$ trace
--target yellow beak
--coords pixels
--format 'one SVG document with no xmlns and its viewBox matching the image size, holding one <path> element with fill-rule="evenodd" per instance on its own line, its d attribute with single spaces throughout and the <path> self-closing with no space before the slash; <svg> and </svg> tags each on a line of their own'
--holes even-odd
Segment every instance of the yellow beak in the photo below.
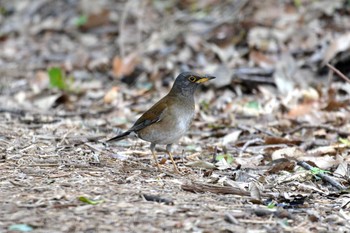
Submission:
<svg viewBox="0 0 350 233">
<path fill-rule="evenodd" d="M 196 83 L 203 83 L 209 81 L 207 80 L 215 79 L 215 77 L 213 76 L 205 76 L 203 77 L 199 77 L 201 78 L 197 80 Z"/>
</svg>

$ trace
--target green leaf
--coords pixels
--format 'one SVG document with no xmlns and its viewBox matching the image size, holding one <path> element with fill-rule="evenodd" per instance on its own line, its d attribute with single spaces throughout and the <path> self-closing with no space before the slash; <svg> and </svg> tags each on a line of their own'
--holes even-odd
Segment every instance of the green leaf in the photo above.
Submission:
<svg viewBox="0 0 350 233">
<path fill-rule="evenodd" d="M 256 101 L 251 101 L 247 103 L 246 106 L 247 108 L 256 109 L 256 110 L 260 109 L 260 104 Z"/>
<path fill-rule="evenodd" d="M 74 24 L 78 27 L 85 25 L 87 23 L 88 19 L 87 15 L 83 15 L 79 16 L 79 17 L 75 19 Z"/>
<path fill-rule="evenodd" d="M 210 107 L 209 103 L 206 101 L 204 100 L 200 102 L 200 104 L 201 108 L 205 111 L 207 111 Z"/>
<path fill-rule="evenodd" d="M 191 145 L 187 145 L 186 148 L 187 151 L 197 151 L 198 148 L 197 145 L 193 144 L 189 144 Z"/>
<path fill-rule="evenodd" d="M 78 199 L 82 202 L 89 204 L 94 205 L 100 204 L 104 202 L 104 200 L 92 200 L 86 197 L 82 196 L 81 195 Z"/>
<path fill-rule="evenodd" d="M 325 170 L 315 167 L 312 167 L 314 168 L 310 168 L 312 169 L 310 170 L 313 175 L 317 175 L 321 174 L 330 173 L 329 171 Z"/>
<path fill-rule="evenodd" d="M 50 86 L 53 87 L 57 88 L 61 90 L 63 90 L 67 89 L 67 85 L 65 81 L 65 78 L 61 69 L 57 67 L 52 67 L 54 68 L 50 68 L 48 71 L 50 82 Z"/>
<path fill-rule="evenodd" d="M 33 230 L 34 229 L 30 226 L 26 224 L 14 224 L 10 226 L 9 226 L 8 230 L 11 231 L 29 232 Z"/>
<path fill-rule="evenodd" d="M 0 13 L 1 15 L 5 15 L 6 13 L 6 9 L 4 7 L 0 7 Z"/>
<path fill-rule="evenodd" d="M 223 159 L 225 159 L 228 164 L 232 164 L 233 160 L 234 162 L 234 157 L 233 159 L 232 155 L 228 154 L 220 154 L 216 156 L 216 160 L 219 161 Z"/>
<path fill-rule="evenodd" d="M 147 90 L 147 91 L 152 89 L 153 85 L 152 83 L 148 82 L 137 82 L 136 85 L 136 87 L 143 90 Z"/>
<path fill-rule="evenodd" d="M 339 142 L 342 142 L 340 143 L 347 145 L 345 146 L 350 146 L 350 141 L 347 139 L 343 138 L 339 138 Z"/>
<path fill-rule="evenodd" d="M 302 4 L 301 0 L 294 0 L 294 3 L 295 7 L 299 8 L 303 5 Z"/>
<path fill-rule="evenodd" d="M 270 202 L 267 207 L 270 209 L 272 209 L 276 207 L 276 204 L 274 202 Z"/>
</svg>

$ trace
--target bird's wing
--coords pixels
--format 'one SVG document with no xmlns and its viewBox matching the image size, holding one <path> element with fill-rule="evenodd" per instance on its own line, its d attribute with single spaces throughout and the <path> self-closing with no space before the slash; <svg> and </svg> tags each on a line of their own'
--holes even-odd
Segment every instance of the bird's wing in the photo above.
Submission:
<svg viewBox="0 0 350 233">
<path fill-rule="evenodd" d="M 164 115 L 168 108 L 167 103 L 164 101 L 160 101 L 154 105 L 139 118 L 135 123 L 128 131 L 132 131 L 136 132 L 143 129 L 148 126 L 155 123 L 160 121 L 163 119 Z"/>
</svg>

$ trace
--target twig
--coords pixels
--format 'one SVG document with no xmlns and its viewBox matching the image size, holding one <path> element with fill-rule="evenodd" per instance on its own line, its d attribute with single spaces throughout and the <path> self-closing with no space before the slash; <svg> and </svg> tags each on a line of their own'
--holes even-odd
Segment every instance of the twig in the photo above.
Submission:
<svg viewBox="0 0 350 233">
<path fill-rule="evenodd" d="M 315 174 L 319 177 L 324 181 L 327 182 L 339 190 L 344 190 L 345 188 L 345 187 L 331 177 L 325 174 L 319 173 L 317 174 Z M 307 170 L 312 170 L 314 167 L 303 161 L 298 161 L 297 164 Z"/>
<path fill-rule="evenodd" d="M 274 134 L 276 133 L 271 132 L 268 130 L 259 129 L 258 127 L 253 127 L 254 129 L 269 136 L 274 137 L 279 137 L 281 136 Z"/>
<path fill-rule="evenodd" d="M 215 146 L 214 151 L 212 158 L 213 159 L 209 162 L 213 163 L 216 162 L 216 159 L 218 152 L 217 146 Z"/>
<path fill-rule="evenodd" d="M 248 147 L 252 144 L 254 144 L 258 142 L 264 142 L 264 140 L 260 138 L 257 138 L 250 140 L 245 143 L 242 147 L 240 151 L 240 157 L 244 156 L 243 155 L 243 154 Z"/>
<path fill-rule="evenodd" d="M 84 144 L 93 150 L 99 153 L 103 153 L 105 151 L 101 149 L 96 147 L 93 145 L 89 143 L 86 143 Z"/>
<path fill-rule="evenodd" d="M 53 164 L 49 163 L 51 164 L 47 163 L 49 164 L 28 164 L 25 166 L 32 167 L 56 167 L 61 165 L 57 163 L 58 164 Z"/>
<path fill-rule="evenodd" d="M 129 10 L 133 2 L 134 1 L 127 1 L 125 4 L 121 17 L 119 24 L 119 37 L 118 42 L 120 53 L 121 58 L 124 59 L 125 55 L 124 42 L 124 34 L 125 30 L 124 30 Z"/>
<path fill-rule="evenodd" d="M 24 116 L 26 112 L 24 111 L 26 110 L 18 109 L 12 109 L 4 108 L 0 108 L 0 113 L 2 112 L 6 112 L 16 115 Z"/>
<path fill-rule="evenodd" d="M 273 210 L 261 208 L 257 208 L 252 210 L 252 212 L 256 214 L 256 215 L 260 217 L 265 216 L 273 215 L 279 218 L 284 218 L 293 219 L 293 216 L 288 210 L 284 209 L 277 209 Z"/>
<path fill-rule="evenodd" d="M 68 177 L 72 175 L 71 173 L 62 173 L 60 174 L 53 174 L 48 176 L 48 178 L 53 179 L 57 178 Z"/>
<path fill-rule="evenodd" d="M 327 63 L 326 66 L 332 70 L 334 72 L 340 77 L 346 81 L 346 82 L 350 83 L 350 79 L 343 74 L 343 73 L 333 66 L 331 64 Z"/>
<path fill-rule="evenodd" d="M 237 77 L 235 77 L 235 80 L 252 84 L 260 84 L 271 85 L 275 85 L 275 81 L 270 78 L 271 77 L 257 76 L 247 76 L 241 75 Z"/>
<path fill-rule="evenodd" d="M 61 138 L 61 139 L 58 143 L 58 145 L 64 144 L 62 143 L 65 142 L 67 137 L 68 137 L 68 135 L 72 133 L 74 131 L 76 131 L 76 126 L 73 127 L 66 132 Z"/>
<path fill-rule="evenodd" d="M 205 184 L 197 183 L 193 182 L 191 183 L 183 184 L 182 183 L 181 188 L 186 191 L 204 193 L 202 192 L 207 192 L 219 194 L 234 194 L 244 196 L 250 196 L 250 192 L 242 190 L 238 188 L 233 187 L 221 186 Z"/>
<path fill-rule="evenodd" d="M 139 9 L 137 12 L 137 32 L 136 36 L 137 40 L 137 50 L 139 51 L 141 50 L 142 34 L 143 22 L 142 17 L 144 14 L 145 9 L 147 1 L 143 1 L 139 2 L 137 1 Z"/>
<path fill-rule="evenodd" d="M 267 224 L 271 224 L 275 223 L 275 219 L 274 221 L 270 220 L 263 220 L 247 219 L 240 219 L 239 221 L 241 222 L 239 223 L 255 224 L 261 224 L 265 225 Z M 288 220 L 285 222 L 289 223 L 289 221 L 291 222 L 292 220 Z"/>
<path fill-rule="evenodd" d="M 337 133 L 341 136 L 349 136 L 350 134 L 350 132 L 347 131 L 343 131 L 332 126 L 326 125 L 301 125 L 287 132 L 286 134 L 292 134 L 305 128 L 308 128 L 325 129 L 329 131 L 332 131 Z"/>
<path fill-rule="evenodd" d="M 225 213 L 224 220 L 229 223 L 237 225 L 239 224 L 239 221 L 233 216 L 229 213 L 227 213 L 229 212 Z"/>
<path fill-rule="evenodd" d="M 260 132 L 261 133 L 265 134 L 272 137 L 281 137 L 278 135 L 274 134 L 274 133 L 267 130 L 264 130 L 257 127 L 253 127 L 245 125 L 240 125 L 242 126 L 237 126 L 237 128 L 244 131 L 247 131 L 251 134 L 256 131 Z"/>
<path fill-rule="evenodd" d="M 71 142 L 76 144 L 80 143 L 82 144 L 88 142 L 99 142 L 97 141 L 105 137 L 105 135 L 95 135 L 93 136 L 66 136 L 65 139 Z M 53 140 L 58 141 L 62 139 L 62 136 L 46 135 L 38 135 L 34 137 L 38 138 L 36 139 L 47 140 Z"/>
</svg>

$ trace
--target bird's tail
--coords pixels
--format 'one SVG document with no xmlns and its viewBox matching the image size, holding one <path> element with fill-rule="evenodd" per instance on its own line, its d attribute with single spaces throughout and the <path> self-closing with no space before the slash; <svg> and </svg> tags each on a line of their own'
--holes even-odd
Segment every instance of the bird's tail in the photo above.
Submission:
<svg viewBox="0 0 350 233">
<path fill-rule="evenodd" d="M 107 140 L 106 142 L 117 141 L 119 141 L 125 139 L 131 132 L 129 131 L 127 131 L 119 135 Z"/>
</svg>

